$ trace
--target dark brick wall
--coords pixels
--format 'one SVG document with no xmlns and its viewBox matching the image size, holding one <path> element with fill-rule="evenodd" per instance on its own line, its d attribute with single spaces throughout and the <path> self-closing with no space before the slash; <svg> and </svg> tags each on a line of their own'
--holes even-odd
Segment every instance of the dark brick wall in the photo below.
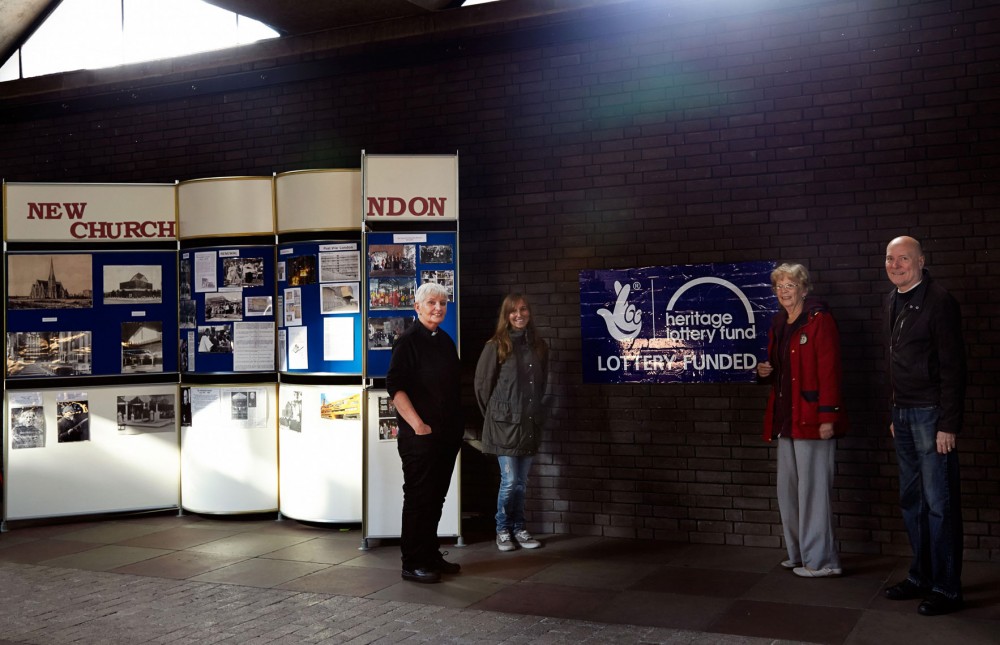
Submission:
<svg viewBox="0 0 1000 645">
<path fill-rule="evenodd" d="M 996 437 L 1000 330 L 996 297 L 1000 147 L 1000 19 L 995 4 L 984 0 L 847 2 L 679 3 L 639 0 L 547 14 L 545 1 L 494 5 L 496 22 L 455 31 L 444 17 L 418 37 L 325 51 L 303 46 L 249 60 L 214 62 L 211 55 L 141 78 L 108 80 L 100 72 L 65 76 L 87 87 L 75 90 L 55 79 L 0 86 L 9 99 L 0 105 L 0 172 L 8 181 L 160 181 L 326 167 L 358 167 L 360 152 L 460 153 L 462 348 L 469 379 L 503 293 L 515 288 L 528 294 L 553 351 L 552 425 L 532 475 L 530 527 L 538 531 L 778 547 L 781 533 L 774 492 L 775 451 L 758 438 L 766 390 L 750 385 L 585 385 L 581 384 L 578 270 L 768 259 L 802 261 L 813 271 L 818 294 L 831 304 L 840 323 L 851 435 L 839 444 L 835 506 L 838 537 L 844 552 L 908 552 L 896 504 L 895 461 L 886 426 L 879 307 L 888 286 L 881 260 L 887 240 L 903 232 L 924 240 L 930 269 L 963 303 L 970 375 L 965 429 L 961 438 L 967 558 L 1000 559 L 1000 446 Z M 491 472 L 466 471 L 466 509 L 491 515 Z M 477 422 L 470 391 L 470 424 Z"/>
</svg>

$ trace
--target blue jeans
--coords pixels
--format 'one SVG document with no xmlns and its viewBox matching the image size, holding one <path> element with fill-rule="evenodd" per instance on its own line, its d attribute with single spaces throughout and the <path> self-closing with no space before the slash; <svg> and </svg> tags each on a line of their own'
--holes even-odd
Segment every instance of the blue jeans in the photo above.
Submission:
<svg viewBox="0 0 1000 645">
<path fill-rule="evenodd" d="M 533 459 L 533 455 L 526 456 L 498 456 L 501 479 L 498 495 L 496 521 L 496 528 L 497 532 L 508 530 L 513 533 L 524 528 L 525 521 L 524 517 L 525 495 L 528 475 Z"/>
<path fill-rule="evenodd" d="M 939 455 L 936 448 L 938 408 L 907 408 L 893 407 L 892 416 L 900 480 L 900 502 L 903 518 L 914 555 L 908 575 L 910 581 L 922 587 L 927 587 L 952 599 L 962 599 L 961 580 L 963 537 L 960 495 L 959 461 L 957 451 Z"/>
</svg>

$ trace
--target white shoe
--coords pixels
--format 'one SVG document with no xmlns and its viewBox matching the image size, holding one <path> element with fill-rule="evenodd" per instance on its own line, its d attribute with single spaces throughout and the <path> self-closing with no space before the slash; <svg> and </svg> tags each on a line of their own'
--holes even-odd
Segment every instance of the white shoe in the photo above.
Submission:
<svg viewBox="0 0 1000 645">
<path fill-rule="evenodd" d="M 531 549 L 539 548 L 542 544 L 532 536 L 526 529 L 522 529 L 515 532 L 514 536 L 517 542 L 522 548 Z"/>
<path fill-rule="evenodd" d="M 505 530 L 497 532 L 496 543 L 499 551 L 504 552 L 512 551 L 516 548 L 509 531 Z"/>
<path fill-rule="evenodd" d="M 819 569 L 814 569 L 807 567 L 797 567 L 792 570 L 794 574 L 801 577 L 812 578 L 818 578 L 840 576 L 843 571 L 839 568 L 830 568 L 826 567 Z"/>
<path fill-rule="evenodd" d="M 800 567 L 802 563 L 790 560 L 781 561 L 780 566 L 786 569 L 794 569 Z"/>
</svg>

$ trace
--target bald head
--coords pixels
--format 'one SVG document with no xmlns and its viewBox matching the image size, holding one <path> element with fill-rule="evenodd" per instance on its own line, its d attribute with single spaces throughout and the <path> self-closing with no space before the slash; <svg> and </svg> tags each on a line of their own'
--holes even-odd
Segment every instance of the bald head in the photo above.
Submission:
<svg viewBox="0 0 1000 645">
<path fill-rule="evenodd" d="M 920 242 L 914 238 L 907 236 L 900 236 L 892 240 L 887 246 L 885 260 L 887 274 L 890 280 L 900 292 L 907 292 L 922 281 L 922 272 L 925 260 Z"/>
</svg>

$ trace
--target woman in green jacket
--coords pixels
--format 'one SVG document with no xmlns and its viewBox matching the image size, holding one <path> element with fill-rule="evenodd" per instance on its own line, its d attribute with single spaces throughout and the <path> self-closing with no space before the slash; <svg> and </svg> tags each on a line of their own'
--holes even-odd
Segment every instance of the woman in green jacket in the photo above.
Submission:
<svg viewBox="0 0 1000 645">
<path fill-rule="evenodd" d="M 528 303 L 521 294 L 511 293 L 502 302 L 495 332 L 486 344 L 478 361 L 475 378 L 476 398 L 484 418 L 482 448 L 484 453 L 497 455 L 501 474 L 496 517 L 497 546 L 500 551 L 513 551 L 518 544 L 523 548 L 533 549 L 542 545 L 525 529 L 524 508 L 528 472 L 539 447 L 544 420 L 542 402 L 548 375 L 548 353 L 546 343 L 537 335 Z"/>
</svg>

